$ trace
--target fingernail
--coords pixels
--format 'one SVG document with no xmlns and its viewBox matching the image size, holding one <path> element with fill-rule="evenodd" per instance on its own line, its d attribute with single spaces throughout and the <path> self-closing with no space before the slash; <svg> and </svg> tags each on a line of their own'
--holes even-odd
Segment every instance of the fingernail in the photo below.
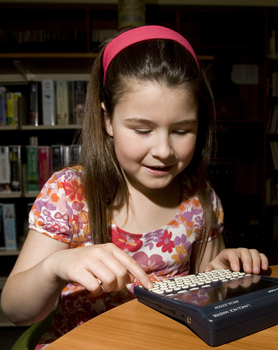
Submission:
<svg viewBox="0 0 278 350">
<path fill-rule="evenodd" d="M 150 282 L 148 282 L 148 289 L 149 289 L 153 288 L 153 284 L 150 280 Z"/>
</svg>

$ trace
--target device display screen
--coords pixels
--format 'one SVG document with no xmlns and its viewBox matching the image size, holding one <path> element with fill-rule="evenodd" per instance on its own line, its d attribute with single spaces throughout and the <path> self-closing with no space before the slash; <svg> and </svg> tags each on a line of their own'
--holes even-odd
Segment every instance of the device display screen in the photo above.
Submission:
<svg viewBox="0 0 278 350">
<path fill-rule="evenodd" d="M 245 276 L 239 279 L 231 280 L 224 282 L 219 282 L 213 283 L 207 287 L 196 289 L 198 290 L 192 290 L 173 295 L 166 297 L 168 298 L 194 305 L 200 307 L 209 305 L 215 303 L 224 302 L 229 299 L 238 297 L 248 293 L 250 293 L 271 287 L 278 287 L 277 281 L 267 280 L 261 278 L 261 276 L 255 275 L 248 275 L 250 276 Z"/>
</svg>

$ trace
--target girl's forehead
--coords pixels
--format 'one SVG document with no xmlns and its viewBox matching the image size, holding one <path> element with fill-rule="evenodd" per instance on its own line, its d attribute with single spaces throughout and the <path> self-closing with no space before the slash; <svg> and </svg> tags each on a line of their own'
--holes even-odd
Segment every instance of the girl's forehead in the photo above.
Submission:
<svg viewBox="0 0 278 350">
<path fill-rule="evenodd" d="M 148 80 L 142 80 L 131 78 L 126 80 L 126 87 L 125 91 L 122 96 L 123 98 L 127 98 L 128 94 L 141 93 L 153 91 L 157 93 L 161 93 L 161 95 L 173 94 L 177 94 L 187 96 L 190 98 L 194 98 L 195 97 L 191 87 L 188 85 L 182 85 L 170 86 L 165 82 L 156 81 Z"/>
</svg>

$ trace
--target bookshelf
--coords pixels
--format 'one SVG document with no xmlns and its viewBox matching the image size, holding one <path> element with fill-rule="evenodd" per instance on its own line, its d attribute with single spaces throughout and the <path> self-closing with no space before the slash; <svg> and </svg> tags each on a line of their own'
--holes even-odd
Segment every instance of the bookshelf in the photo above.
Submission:
<svg viewBox="0 0 278 350">
<path fill-rule="evenodd" d="M 278 136 L 277 112 L 278 110 L 278 44 L 277 40 L 278 36 L 278 27 L 276 19 L 278 14 L 277 9 L 270 12 L 267 19 L 266 42 L 266 58 L 265 62 L 266 88 L 265 97 L 266 103 L 265 107 L 266 113 L 265 142 L 266 146 L 265 153 L 266 154 L 265 161 L 265 210 L 266 232 L 268 232 L 274 242 L 278 243 L 278 180 L 278 166 L 277 162 Z"/>
<path fill-rule="evenodd" d="M 214 158 L 212 173 L 217 175 L 215 182 L 221 185 L 217 188 L 225 209 L 226 234 L 228 246 L 243 246 L 258 248 L 268 245 L 272 245 L 278 240 L 273 233 L 274 219 L 278 214 L 278 204 L 267 204 L 267 181 L 270 177 L 278 180 L 278 170 L 273 168 L 269 141 L 278 142 L 278 133 L 269 133 L 267 127 L 269 112 L 278 101 L 278 97 L 272 97 L 269 93 L 271 73 L 278 69 L 278 53 L 270 54 L 269 39 L 274 29 L 278 32 L 277 18 L 278 8 L 260 7 L 170 5 L 146 4 L 146 23 L 163 25 L 175 29 L 186 37 L 192 44 L 208 73 L 214 91 L 219 91 L 219 84 L 229 92 L 226 96 L 216 95 L 218 114 L 217 128 L 219 145 L 218 155 Z M 50 3 L 0 3 L 0 27 L 6 34 L 4 42 L 0 34 L 1 47 L 0 58 L 0 85 L 15 86 L 24 92 L 27 80 L 58 79 L 86 79 L 95 58 L 101 38 L 108 37 L 118 29 L 118 9 L 116 4 Z M 76 131 L 80 130 L 81 126 L 74 125 L 49 127 L 41 125 L 37 126 L 22 125 L 18 127 L 10 126 L 0 126 L 0 145 L 11 144 L 10 139 L 16 140 L 22 145 L 27 145 L 30 136 L 38 136 L 40 144 L 49 145 L 56 142 L 71 143 Z M 0 202 L 16 202 L 23 207 L 35 198 L 35 194 L 0 194 Z M 222 64 L 232 69 L 233 80 L 217 81 L 217 70 Z M 9 259 L 16 257 L 9 252 L 4 253 L 0 251 L 0 259 Z M 0 268 L 0 277 L 9 273 Z M 23 222 L 28 217 L 24 211 Z"/>
</svg>

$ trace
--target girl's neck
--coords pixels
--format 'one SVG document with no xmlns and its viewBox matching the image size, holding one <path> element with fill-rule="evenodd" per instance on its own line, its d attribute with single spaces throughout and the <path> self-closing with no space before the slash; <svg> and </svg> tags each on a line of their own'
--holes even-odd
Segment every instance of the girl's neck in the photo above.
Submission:
<svg viewBox="0 0 278 350">
<path fill-rule="evenodd" d="M 167 188 L 142 192 L 133 187 L 129 187 L 129 205 L 128 209 L 126 203 L 120 207 L 110 210 L 110 216 L 113 222 L 122 229 L 131 233 L 135 233 L 139 234 L 156 230 L 164 226 L 171 221 L 177 212 L 181 201 L 182 193 L 180 182 L 177 177 Z"/>
</svg>

